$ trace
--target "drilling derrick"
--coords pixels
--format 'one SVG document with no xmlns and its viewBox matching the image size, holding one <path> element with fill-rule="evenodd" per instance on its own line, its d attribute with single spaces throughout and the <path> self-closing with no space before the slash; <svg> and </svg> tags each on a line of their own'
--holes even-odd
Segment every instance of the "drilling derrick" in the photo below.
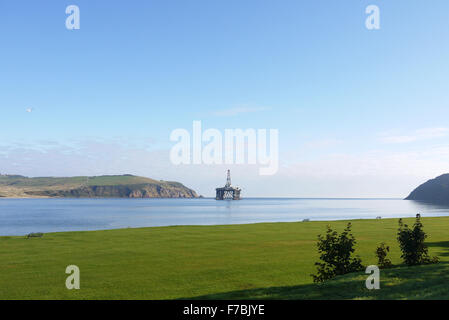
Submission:
<svg viewBox="0 0 449 320">
<path fill-rule="evenodd" d="M 225 186 L 220 188 L 216 188 L 216 200 L 240 200 L 240 195 L 241 189 L 238 187 L 233 187 L 231 183 L 231 181 L 230 170 L 227 170 L 227 178 Z"/>
</svg>

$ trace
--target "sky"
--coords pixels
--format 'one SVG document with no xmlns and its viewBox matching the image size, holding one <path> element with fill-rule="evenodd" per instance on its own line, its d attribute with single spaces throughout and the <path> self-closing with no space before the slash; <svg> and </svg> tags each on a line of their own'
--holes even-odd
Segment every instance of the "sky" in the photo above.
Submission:
<svg viewBox="0 0 449 320">
<path fill-rule="evenodd" d="M 231 168 L 233 183 L 243 188 L 242 197 L 404 197 L 420 183 L 449 171 L 449 1 L 433 0 L 431 6 L 423 0 L 350 0 L 346 1 L 316 0 L 216 0 L 181 0 L 109 1 L 97 0 L 43 1 L 1 0 L 0 6 L 0 173 L 34 176 L 65 176 L 119 174 L 135 174 L 163 180 L 179 181 L 206 196 L 214 196 L 214 188 L 225 184 L 226 170 Z M 277 129 L 279 133 L 279 169 L 274 175 L 260 176 L 257 165 L 175 165 L 170 162 L 169 153 L 174 144 L 169 138 L 172 131 L 180 127 L 192 132 L 192 121 L 201 121 L 204 128 L 214 128 L 221 131 L 234 128 Z M 378 5 L 380 12 L 380 30 L 368 30 L 365 26 L 368 5 Z M 66 8 L 71 4 L 80 8 L 80 30 L 66 29 Z"/>
</svg>

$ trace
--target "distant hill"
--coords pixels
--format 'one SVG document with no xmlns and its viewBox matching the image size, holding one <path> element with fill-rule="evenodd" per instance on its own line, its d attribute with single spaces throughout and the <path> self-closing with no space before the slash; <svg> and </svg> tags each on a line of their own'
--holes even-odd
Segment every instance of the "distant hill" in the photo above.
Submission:
<svg viewBox="0 0 449 320">
<path fill-rule="evenodd" d="M 89 177 L 85 176 L 73 177 L 40 177 L 32 178 L 16 175 L 0 175 L 0 197 L 31 198 L 41 197 L 48 198 L 56 197 L 73 198 L 178 198 L 194 198 L 198 197 L 195 191 L 186 187 L 179 182 L 159 181 L 148 178 L 130 175 L 122 175 L 100 176 Z"/>
<path fill-rule="evenodd" d="M 430 203 L 439 204 L 449 205 L 449 174 L 445 174 L 433 179 L 428 181 L 421 185 L 412 192 L 405 200 L 413 200 L 426 202 Z"/>
</svg>

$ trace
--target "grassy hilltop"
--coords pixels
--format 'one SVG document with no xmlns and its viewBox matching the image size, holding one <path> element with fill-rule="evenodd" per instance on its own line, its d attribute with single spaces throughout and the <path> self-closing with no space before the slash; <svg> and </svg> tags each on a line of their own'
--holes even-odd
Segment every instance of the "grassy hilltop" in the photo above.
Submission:
<svg viewBox="0 0 449 320">
<path fill-rule="evenodd" d="M 118 175 L 89 177 L 85 176 L 73 177 L 41 177 L 31 178 L 15 175 L 0 175 L 0 197 L 15 197 L 19 198 L 40 197 L 72 197 L 79 198 L 100 197 L 131 198 L 175 198 L 179 197 L 186 198 L 192 198 L 197 197 L 197 193 L 178 182 L 159 181 L 148 178 L 130 175 Z"/>
<path fill-rule="evenodd" d="M 310 274 L 315 272 L 314 262 L 318 259 L 316 244 L 317 234 L 324 233 L 327 223 L 340 232 L 348 221 L 322 222 L 272 223 L 219 226 L 186 226 L 128 229 L 86 232 L 69 232 L 45 234 L 43 238 L 0 237 L 0 299 L 168 299 L 191 298 L 216 299 L 391 299 L 449 299 L 449 217 L 422 219 L 425 231 L 430 235 L 427 241 L 431 254 L 441 257 L 441 262 L 435 265 L 395 268 L 381 271 L 381 289 L 370 291 L 365 288 L 366 276 L 363 272 L 340 277 L 322 284 L 313 284 Z M 401 264 L 396 238 L 398 219 L 352 220 L 354 234 L 357 240 L 356 253 L 360 255 L 365 265 L 376 264 L 374 250 L 379 243 L 385 241 L 391 247 L 390 258 L 395 265 Z M 66 290 L 65 285 L 65 268 L 73 263 L 80 268 L 81 290 Z M 404 219 L 408 223 L 413 224 L 413 219 Z"/>
</svg>

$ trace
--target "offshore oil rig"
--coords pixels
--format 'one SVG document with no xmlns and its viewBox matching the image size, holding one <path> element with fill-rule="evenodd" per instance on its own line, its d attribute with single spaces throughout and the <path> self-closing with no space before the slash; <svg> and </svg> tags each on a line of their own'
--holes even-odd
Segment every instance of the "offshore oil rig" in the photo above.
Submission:
<svg viewBox="0 0 449 320">
<path fill-rule="evenodd" d="M 237 187 L 233 187 L 231 184 L 230 170 L 227 170 L 227 179 L 226 184 L 225 186 L 220 188 L 216 188 L 216 200 L 240 200 L 240 195 L 241 189 Z"/>
</svg>

